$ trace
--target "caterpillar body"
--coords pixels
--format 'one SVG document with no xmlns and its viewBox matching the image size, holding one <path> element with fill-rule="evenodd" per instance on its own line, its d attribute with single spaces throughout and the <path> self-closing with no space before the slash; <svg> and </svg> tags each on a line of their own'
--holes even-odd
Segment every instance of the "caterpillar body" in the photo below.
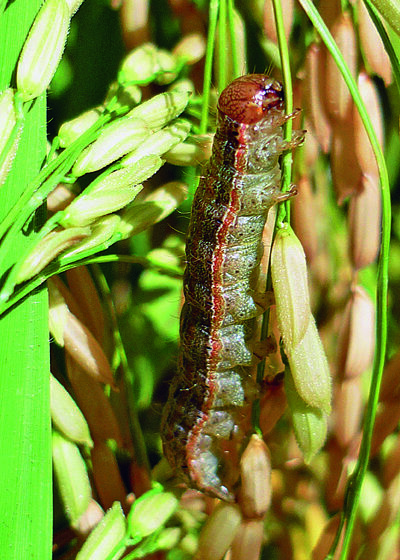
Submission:
<svg viewBox="0 0 400 560">
<path fill-rule="evenodd" d="M 187 265 L 184 277 L 185 302 L 182 309 L 180 331 L 181 345 L 177 373 L 171 385 L 168 402 L 164 410 L 161 427 L 164 453 L 172 467 L 185 478 L 189 486 L 230 502 L 234 497 L 223 448 L 225 443 L 236 436 L 242 409 L 254 392 L 252 373 L 254 364 L 253 343 L 257 317 L 265 308 L 263 295 L 256 292 L 260 261 L 263 253 L 262 235 L 269 209 L 294 193 L 281 193 L 279 158 L 282 152 L 299 144 L 303 137 L 301 132 L 288 143 L 283 140 L 282 125 L 290 116 L 285 116 L 282 84 L 262 74 L 252 74 L 235 79 L 221 94 L 218 103 L 217 129 L 210 160 L 194 197 L 186 248 Z"/>
</svg>

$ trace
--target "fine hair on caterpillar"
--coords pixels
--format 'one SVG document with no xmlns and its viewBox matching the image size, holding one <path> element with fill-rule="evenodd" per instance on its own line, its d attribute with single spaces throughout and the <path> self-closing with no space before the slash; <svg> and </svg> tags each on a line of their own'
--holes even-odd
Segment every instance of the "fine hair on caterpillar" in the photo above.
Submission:
<svg viewBox="0 0 400 560">
<path fill-rule="evenodd" d="M 293 195 L 293 191 L 282 193 L 280 189 L 281 174 L 279 160 L 281 153 L 301 143 L 304 133 L 295 133 L 290 143 L 283 140 L 282 124 L 294 115 L 285 116 L 282 84 L 264 74 L 251 74 L 236 79 L 221 93 L 218 103 L 217 126 L 211 157 L 194 197 L 186 247 L 186 269 L 184 277 L 184 303 L 181 315 L 178 371 L 171 385 L 169 398 L 162 417 L 162 435 L 164 452 L 171 466 L 193 487 L 213 496 L 229 501 L 234 501 L 233 486 L 236 481 L 231 478 L 229 461 L 225 459 L 227 446 L 240 442 L 239 426 L 244 407 L 254 399 L 256 390 L 252 375 L 255 359 L 255 339 L 257 318 L 268 306 L 267 297 L 257 291 L 260 263 L 263 253 L 262 236 L 269 208 Z"/>
</svg>

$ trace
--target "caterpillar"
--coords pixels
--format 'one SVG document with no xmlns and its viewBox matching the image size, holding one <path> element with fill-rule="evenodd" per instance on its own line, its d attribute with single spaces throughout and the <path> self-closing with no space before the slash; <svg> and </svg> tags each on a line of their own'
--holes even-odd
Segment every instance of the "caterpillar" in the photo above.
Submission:
<svg viewBox="0 0 400 560">
<path fill-rule="evenodd" d="M 257 318 L 266 308 L 266 296 L 256 291 L 260 262 L 263 252 L 262 235 L 269 208 L 295 193 L 281 193 L 279 158 L 283 151 L 293 148 L 303 140 L 303 132 L 295 134 L 290 142 L 283 141 L 282 125 L 291 115 L 285 116 L 283 89 L 280 83 L 263 74 L 252 74 L 238 78 L 225 88 L 218 100 L 217 126 L 211 157 L 194 197 L 186 247 L 187 264 L 184 276 L 184 302 L 180 324 L 180 351 L 177 373 L 171 384 L 168 400 L 163 412 L 161 430 L 164 453 L 171 466 L 186 479 L 188 485 L 215 497 L 228 501 L 234 501 L 233 484 L 229 474 L 229 461 L 224 460 L 224 447 L 238 435 L 238 425 L 243 407 L 254 395 L 252 372 L 254 365 L 254 338 Z"/>
</svg>

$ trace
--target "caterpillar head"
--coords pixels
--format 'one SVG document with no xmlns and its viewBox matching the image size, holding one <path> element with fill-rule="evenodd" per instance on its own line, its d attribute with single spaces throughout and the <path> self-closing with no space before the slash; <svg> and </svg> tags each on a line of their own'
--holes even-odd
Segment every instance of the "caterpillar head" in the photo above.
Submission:
<svg viewBox="0 0 400 560">
<path fill-rule="evenodd" d="M 283 88 L 281 83 L 263 74 L 251 74 L 245 76 L 239 77 L 226 87 L 221 94 L 218 103 L 218 109 L 220 113 L 239 123 L 248 124 L 253 124 L 261 121 L 272 108 L 282 109 L 284 100 Z"/>
</svg>

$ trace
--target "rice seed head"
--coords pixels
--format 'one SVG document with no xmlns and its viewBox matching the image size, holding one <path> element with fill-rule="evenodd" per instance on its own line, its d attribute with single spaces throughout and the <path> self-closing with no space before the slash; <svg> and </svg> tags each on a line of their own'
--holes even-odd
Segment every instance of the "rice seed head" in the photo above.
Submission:
<svg viewBox="0 0 400 560">
<path fill-rule="evenodd" d="M 91 231 L 89 227 L 72 227 L 65 230 L 54 231 L 49 233 L 35 245 L 22 264 L 17 274 L 16 279 L 17 284 L 25 281 L 33 277 L 41 271 L 51 262 L 67 249 L 71 247 L 90 235 Z"/>
<path fill-rule="evenodd" d="M 314 549 L 313 548 L 312 560 L 324 560 L 330 549 L 333 543 L 340 521 L 340 513 L 339 513 L 329 519 L 319 538 L 318 542 Z M 337 555 L 335 555 L 335 560 L 337 560 Z M 342 536 L 341 541 L 344 540 Z M 338 549 L 340 550 L 340 543 Z"/>
<path fill-rule="evenodd" d="M 400 401 L 397 399 L 384 402 L 377 415 L 375 424 L 371 446 L 371 456 L 373 456 L 377 453 L 385 439 L 397 428 L 400 418 Z"/>
<path fill-rule="evenodd" d="M 278 230 L 271 253 L 271 271 L 272 281 L 275 297 L 277 320 L 297 391 L 303 400 L 311 406 L 319 408 L 329 414 L 331 407 L 331 382 L 329 368 L 323 347 L 310 309 L 305 256 L 301 245 L 291 228 L 287 227 Z"/>
<path fill-rule="evenodd" d="M 110 123 L 103 128 L 98 138 L 89 146 L 82 151 L 72 169 L 72 174 L 77 177 L 90 172 L 96 171 L 117 160 L 131 151 L 145 140 L 151 135 L 151 131 L 146 123 L 142 120 L 130 117 L 123 117 Z"/>
<path fill-rule="evenodd" d="M 390 518 L 389 522 L 392 526 L 387 527 L 379 539 L 376 543 L 376 558 L 384 558 L 398 560 L 400 559 L 400 548 L 398 542 L 398 528 L 394 522 Z M 366 556 L 366 552 L 364 549 L 364 558 L 360 558 L 360 560 L 368 560 L 368 557 Z"/>
<path fill-rule="evenodd" d="M 278 41 L 277 36 L 275 18 L 272 1 L 268 0 L 264 2 L 263 25 L 264 34 L 272 41 L 275 43 Z M 292 27 L 293 23 L 294 11 L 294 4 L 293 0 L 284 0 L 282 3 L 282 11 L 284 15 L 284 28 L 285 32 L 286 40 L 288 40 Z"/>
<path fill-rule="evenodd" d="M 172 120 L 178 117 L 186 107 L 191 92 L 179 90 L 172 90 L 157 95 L 137 106 L 128 113 L 127 117 L 144 120 L 151 130 L 157 130 L 168 124 Z"/>
<path fill-rule="evenodd" d="M 60 261 L 74 257 L 83 251 L 87 251 L 95 247 L 101 247 L 108 246 L 107 244 L 118 231 L 119 233 L 119 225 L 121 221 L 120 217 L 114 213 L 100 218 L 91 226 L 91 234 L 87 238 L 80 242 L 79 242 L 70 249 L 64 252 Z"/>
<path fill-rule="evenodd" d="M 93 333 L 96 339 L 102 344 L 109 342 L 105 333 L 106 316 L 105 315 L 99 292 L 87 266 L 80 266 L 69 269 L 65 274 L 67 279 L 68 286 L 76 302 L 81 314 L 84 318 L 84 322 Z"/>
<path fill-rule="evenodd" d="M 376 28 L 369 15 L 367 8 L 362 0 L 357 0 L 358 18 L 358 29 L 362 50 L 367 61 L 374 74 L 381 76 L 387 87 L 392 81 L 392 72 L 390 60 L 386 51 L 383 45 L 382 40 Z"/>
<path fill-rule="evenodd" d="M 297 442 L 304 457 L 305 463 L 310 463 L 313 458 L 323 446 L 327 435 L 327 416 L 325 412 L 319 408 L 312 407 L 305 402 L 299 395 L 291 375 L 287 372 L 285 375 L 285 388 L 288 402 L 292 417 L 293 426 Z"/>
<path fill-rule="evenodd" d="M 195 94 L 196 88 L 193 82 L 193 81 L 188 78 L 182 78 L 178 80 L 177 80 L 172 84 L 168 87 L 168 91 L 181 91 L 185 92 L 190 95 L 191 95 Z"/>
<path fill-rule="evenodd" d="M 64 333 L 66 326 L 69 310 L 64 298 L 53 279 L 49 279 L 47 283 L 49 298 L 49 331 L 57 344 L 62 347 L 64 346 Z"/>
<path fill-rule="evenodd" d="M 341 205 L 347 197 L 357 193 L 360 189 L 360 179 L 362 175 L 362 171 L 358 163 L 355 152 L 354 126 L 352 122 L 345 122 L 333 127 L 331 158 L 331 163 L 332 177 L 338 204 Z"/>
<path fill-rule="evenodd" d="M 384 369 L 382 383 L 380 393 L 380 402 L 384 402 L 389 401 L 393 399 L 398 399 L 400 394 L 400 350 L 389 360 Z"/>
<path fill-rule="evenodd" d="M 47 208 L 48 212 L 53 213 L 63 210 L 68 206 L 75 197 L 75 194 L 68 188 L 64 184 L 60 183 L 55 188 L 47 197 Z"/>
<path fill-rule="evenodd" d="M 335 422 L 334 430 L 338 443 L 344 448 L 350 444 L 358 433 L 360 429 L 363 404 L 362 398 L 360 378 L 356 378 L 346 380 L 338 386 L 336 390 L 334 414 Z"/>
<path fill-rule="evenodd" d="M 319 151 L 320 147 L 319 142 L 314 131 L 306 118 L 305 117 L 304 127 L 307 132 L 307 141 L 304 145 L 305 159 L 304 161 L 306 169 L 314 169 L 318 159 L 319 155 Z"/>
<path fill-rule="evenodd" d="M 76 556 L 76 560 L 92 560 L 95 558 L 105 558 L 110 555 L 117 545 L 121 543 L 126 533 L 126 521 L 119 502 L 115 502 L 110 510 L 108 510 L 103 518 L 90 534 L 83 546 Z"/>
<path fill-rule="evenodd" d="M 91 473 L 100 502 L 105 509 L 112 506 L 113 502 L 117 501 L 125 505 L 127 493 L 114 452 L 105 441 L 96 441 L 90 452 L 91 463 L 92 465 Z"/>
<path fill-rule="evenodd" d="M 358 110 L 354 106 L 353 122 L 354 126 L 355 153 L 361 169 L 364 174 L 379 177 L 378 168 L 375 156 L 372 149 L 371 144 L 360 116 Z M 358 89 L 363 100 L 375 132 L 382 148 L 383 146 L 384 133 L 382 113 L 379 99 L 377 91 L 373 82 L 366 72 L 361 72 L 358 77 Z"/>
<path fill-rule="evenodd" d="M 309 537 L 310 545 L 313 549 L 317 543 L 320 536 L 321 532 L 327 521 L 328 517 L 326 510 L 323 504 L 317 501 L 313 501 L 319 499 L 314 495 L 315 489 L 311 489 L 311 497 L 305 494 L 304 498 L 312 501 L 306 507 L 304 514 L 304 522 L 306 533 Z"/>
<path fill-rule="evenodd" d="M 75 529 L 79 535 L 87 537 L 92 530 L 97 526 L 104 516 L 104 512 L 100 505 L 92 498 L 86 510 L 78 520 L 75 525 Z"/>
<path fill-rule="evenodd" d="M 385 457 L 385 461 L 383 469 L 383 476 L 384 486 L 387 488 L 390 484 L 398 475 L 400 471 L 400 436 L 397 434 L 395 442 L 393 448 L 389 451 L 387 456 Z"/>
<path fill-rule="evenodd" d="M 362 186 L 361 190 L 350 199 L 348 212 L 350 241 L 350 255 L 353 266 L 356 270 L 361 269 L 373 263 L 376 259 L 380 247 L 382 206 L 381 195 L 379 180 L 377 175 L 366 175 L 362 174 L 361 181 Z"/>
<path fill-rule="evenodd" d="M 187 196 L 187 188 L 185 184 L 178 182 L 170 182 L 157 189 L 142 200 L 133 204 L 122 213 L 121 220 L 120 231 L 122 238 L 126 238 L 138 233 L 149 227 L 149 226 L 162 220 L 177 208 Z"/>
<path fill-rule="evenodd" d="M 275 426 L 278 420 L 281 418 L 285 411 L 287 404 L 285 393 L 283 389 L 283 383 L 275 387 L 271 387 L 266 393 L 261 400 L 260 407 L 261 408 L 260 415 L 260 427 L 264 435 L 268 434 Z"/>
<path fill-rule="evenodd" d="M 66 367 L 68 376 L 78 405 L 87 420 L 90 430 L 91 435 L 94 441 L 114 440 L 119 448 L 124 447 L 124 443 L 116 417 L 109 400 L 105 394 L 102 385 L 91 377 L 71 358 L 69 354 L 66 354 Z"/>
<path fill-rule="evenodd" d="M 305 253 L 308 262 L 312 263 L 317 254 L 318 248 L 318 242 L 315 198 L 313 193 L 308 175 L 303 175 L 297 180 L 298 194 L 293 201 L 293 228 L 300 241 Z"/>
<path fill-rule="evenodd" d="M 271 255 L 271 273 L 276 305 L 277 320 L 286 349 L 293 349 L 305 335 L 311 316 L 309 297 L 306 261 L 303 249 L 300 242 L 290 227 L 278 229 L 273 245 Z"/>
<path fill-rule="evenodd" d="M 206 44 L 204 36 L 199 33 L 191 33 L 184 36 L 175 46 L 172 51 L 173 55 L 179 60 L 183 60 L 185 64 L 192 65 L 202 59 L 205 53 Z"/>
<path fill-rule="evenodd" d="M 172 493 L 168 492 L 163 492 L 158 489 L 150 491 L 143 495 L 135 501 L 128 516 L 128 523 L 130 534 L 133 538 L 144 538 L 163 526 L 166 522 L 176 510 L 178 506 L 178 501 Z"/>
<path fill-rule="evenodd" d="M 230 547 L 242 521 L 242 516 L 239 508 L 236 504 L 220 503 L 214 510 L 207 520 L 201 531 L 196 558 L 198 560 L 221 560 Z"/>
<path fill-rule="evenodd" d="M 136 161 L 103 177 L 101 177 L 92 182 L 85 190 L 85 194 L 92 194 L 102 192 L 118 192 L 119 189 L 128 188 L 133 185 L 137 185 L 143 182 L 155 174 L 163 164 L 161 158 L 156 155 L 145 155 Z"/>
<path fill-rule="evenodd" d="M 85 320 L 85 316 L 81 312 L 81 310 L 78 304 L 67 285 L 63 282 L 59 276 L 55 275 L 48 280 L 49 288 L 49 293 L 51 290 L 51 297 L 53 297 L 53 291 L 57 294 L 62 297 L 70 312 L 77 316 L 83 323 Z"/>
<path fill-rule="evenodd" d="M 343 123 L 349 119 L 352 109 L 352 97 L 344 80 L 331 55 L 328 55 L 326 67 L 325 94 L 325 101 L 328 114 L 332 121 Z M 332 27 L 331 31 L 332 35 L 338 46 L 354 78 L 356 77 L 357 54 L 356 40 L 353 23 L 350 14 L 344 11 L 336 20 Z"/>
<path fill-rule="evenodd" d="M 0 167 L 0 186 L 4 184 L 10 171 L 15 157 L 17 152 L 18 146 L 22 131 L 23 127 L 21 126 L 19 129 L 17 134 L 11 147 L 5 157 Z"/>
<path fill-rule="evenodd" d="M 148 155 L 152 155 L 161 156 L 172 148 L 185 140 L 189 133 L 191 126 L 189 122 L 183 119 L 177 119 L 174 123 L 156 132 L 146 139 L 130 153 L 125 156 L 121 162 L 122 166 L 126 166 L 131 165 L 141 160 Z"/>
<path fill-rule="evenodd" d="M 160 534 L 157 539 L 157 548 L 164 550 L 171 550 L 177 547 L 182 535 L 182 530 L 178 527 L 170 527 L 164 529 Z"/>
<path fill-rule="evenodd" d="M 74 526 L 78 521 L 80 517 L 86 510 L 92 497 L 91 488 L 87 472 L 85 463 L 76 444 L 69 440 L 63 437 L 60 433 L 53 431 L 52 442 L 52 449 L 53 467 L 57 483 L 59 493 L 67 516 L 71 525 Z"/>
<path fill-rule="evenodd" d="M 52 79 L 63 53 L 70 23 L 70 10 L 65 0 L 46 0 L 38 12 L 24 45 L 18 62 L 16 74 L 17 89 L 23 100 L 27 101 L 36 98 L 44 92 Z"/>
<path fill-rule="evenodd" d="M 62 124 L 58 132 L 58 136 L 60 141 L 60 146 L 64 148 L 69 146 L 97 121 L 102 112 L 102 107 L 100 106 L 89 110 Z"/>
<path fill-rule="evenodd" d="M 154 81 L 161 85 L 168 84 L 175 80 L 182 67 L 186 62 L 185 57 L 177 55 L 166 50 L 157 48 L 153 43 L 145 43 L 132 51 L 124 60 L 118 75 L 118 82 L 124 85 L 130 85 L 134 84 L 141 85 L 146 85 Z M 205 48 L 203 46 L 203 54 Z"/>
<path fill-rule="evenodd" d="M 93 448 L 93 442 L 90 436 L 89 428 L 85 418 L 75 402 L 63 386 L 54 376 L 50 374 L 50 405 L 52 422 L 59 432 L 72 441 L 78 444 L 83 444 Z"/>
<path fill-rule="evenodd" d="M 324 2 L 319 7 L 320 15 L 330 30 L 334 24 L 342 11 L 340 4 L 333 2 Z"/>
<path fill-rule="evenodd" d="M 48 282 L 49 300 L 49 317 L 50 331 L 59 345 L 64 346 L 67 352 L 82 368 L 86 373 L 96 380 L 114 387 L 113 373 L 106 357 L 100 345 L 86 326 L 72 313 L 67 305 L 59 287 L 63 283 L 49 278 Z"/>
<path fill-rule="evenodd" d="M 373 358 L 375 342 L 375 308 L 371 299 L 365 290 L 360 286 L 355 286 L 353 289 L 346 307 L 339 337 L 338 345 L 339 349 L 338 354 L 338 375 L 342 378 L 350 378 L 358 376 L 365 372 L 370 367 Z"/>
<path fill-rule="evenodd" d="M 115 389 L 113 372 L 106 356 L 99 343 L 94 337 L 89 329 L 78 320 L 70 311 L 67 315 L 64 333 L 64 343 L 65 349 L 70 355 L 82 368 L 86 373 L 94 379 L 110 386 Z"/>
<path fill-rule="evenodd" d="M 113 112 L 118 110 L 127 109 L 131 109 L 140 103 L 142 96 L 142 90 L 136 85 L 132 84 L 128 84 L 122 85 L 116 81 L 111 83 L 104 101 L 102 106 L 106 106 L 116 95 L 117 101 L 116 106 L 113 106 Z"/>
<path fill-rule="evenodd" d="M 201 135 L 192 136 L 185 141 L 180 143 L 162 155 L 165 161 L 174 165 L 183 166 L 196 166 L 208 160 L 211 156 L 212 140 L 212 135 L 207 134 Z"/>
<path fill-rule="evenodd" d="M 121 21 L 122 35 L 125 47 L 129 50 L 148 41 L 151 34 L 149 17 L 150 5 L 150 0 L 130 0 L 127 2 L 121 2 L 117 0 L 111 4 L 119 10 L 119 16 Z"/>
<path fill-rule="evenodd" d="M 159 70 L 155 78 L 156 83 L 161 85 L 165 85 L 169 84 L 174 81 L 177 77 L 181 66 L 179 59 L 170 52 L 163 49 L 159 49 L 157 53 L 157 61 L 159 66 Z"/>
<path fill-rule="evenodd" d="M 86 194 L 85 192 L 76 198 L 68 207 L 59 221 L 62 226 L 67 228 L 72 227 L 83 227 L 88 225 L 100 218 L 123 208 L 130 204 L 144 187 L 136 184 L 128 187 L 124 187 L 115 191 L 102 191 Z"/>
<path fill-rule="evenodd" d="M 125 57 L 118 75 L 118 82 L 123 84 L 136 83 L 144 86 L 154 80 L 155 76 L 159 70 L 159 66 L 157 60 L 157 49 L 155 45 L 151 43 L 145 43 L 132 51 Z"/>
<path fill-rule="evenodd" d="M 331 135 L 331 126 L 326 111 L 324 100 L 324 70 L 326 62 L 326 53 L 320 45 L 313 43 L 309 48 L 306 55 L 305 66 L 306 77 L 304 83 L 307 88 L 303 96 L 308 118 L 314 131 L 323 152 L 327 153 L 329 150 Z"/>
<path fill-rule="evenodd" d="M 393 508 L 393 500 L 390 499 L 390 490 L 386 490 L 383 496 L 378 496 L 381 500 L 380 506 L 376 510 L 374 515 L 368 519 L 368 537 L 371 541 L 375 541 L 385 533 L 385 529 L 391 525 L 394 521 Z M 400 504 L 396 503 L 395 512 L 397 513 Z M 375 500 L 373 498 L 369 500 L 374 504 Z M 398 502 L 398 498 L 394 501 Z"/>
<path fill-rule="evenodd" d="M 258 435 L 253 434 L 240 460 L 241 483 L 240 494 L 240 504 L 243 515 L 248 518 L 256 518 L 263 517 L 269 508 L 271 500 L 271 466 L 269 450 L 263 440 Z"/>
<path fill-rule="evenodd" d="M 242 521 L 231 547 L 231 560 L 259 560 L 261 549 L 264 538 L 264 523 L 263 519 L 252 520 L 245 520 Z"/>
<path fill-rule="evenodd" d="M 293 350 L 284 349 L 287 354 L 291 371 L 296 389 L 299 395 L 309 406 L 317 408 L 330 415 L 331 410 L 332 392 L 330 370 L 322 343 L 313 317 L 311 317 L 307 330 L 303 338 Z"/>
</svg>

